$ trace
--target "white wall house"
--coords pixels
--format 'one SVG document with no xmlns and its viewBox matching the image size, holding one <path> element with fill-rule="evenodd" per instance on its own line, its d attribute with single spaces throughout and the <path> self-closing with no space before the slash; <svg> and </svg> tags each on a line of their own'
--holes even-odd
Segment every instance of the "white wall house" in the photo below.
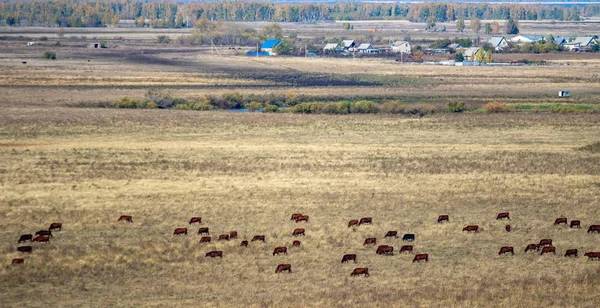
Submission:
<svg viewBox="0 0 600 308">
<path fill-rule="evenodd" d="M 504 37 L 491 37 L 487 42 L 492 45 L 495 51 L 500 51 L 504 49 L 504 48 L 508 46 L 508 43 Z"/>
<path fill-rule="evenodd" d="M 391 48 L 393 52 L 398 53 L 411 53 L 411 47 L 409 43 L 405 41 L 397 41 L 393 43 L 392 42 Z"/>
</svg>

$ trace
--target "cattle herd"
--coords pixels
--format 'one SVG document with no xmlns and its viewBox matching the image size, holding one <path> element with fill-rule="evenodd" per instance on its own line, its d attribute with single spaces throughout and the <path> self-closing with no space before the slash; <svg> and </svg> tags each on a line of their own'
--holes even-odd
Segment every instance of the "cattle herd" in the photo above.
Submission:
<svg viewBox="0 0 600 308">
<path fill-rule="evenodd" d="M 17 243 L 30 242 L 49 243 L 53 236 L 52 231 L 62 231 L 62 223 L 54 221 L 47 230 L 40 230 L 35 233 L 35 237 L 31 234 L 22 234 Z M 556 247 L 552 245 L 552 239 L 543 239 L 536 243 L 528 244 L 523 252 L 527 253 L 532 251 L 538 252 L 542 255 L 551 253 L 556 255 Z M 580 228 L 582 223 L 578 220 L 572 220 L 569 225 L 567 218 L 561 217 L 554 220 L 554 225 L 567 225 L 571 228 Z M 394 247 L 389 245 L 378 245 L 375 251 L 376 255 L 389 256 L 394 255 Z M 373 224 L 373 220 L 370 216 L 359 219 L 353 219 L 348 222 L 348 228 L 360 226 L 366 224 Z M 212 242 L 208 227 L 199 227 L 197 234 L 202 236 L 199 241 L 200 244 Z M 216 240 L 220 241 L 228 241 L 239 238 L 236 230 L 228 233 L 220 234 Z M 366 277 L 370 276 L 368 267 L 358 267 L 351 272 L 351 276 L 357 276 L 362 275 Z M 308 223 L 310 216 L 295 212 L 291 217 L 292 221 Z M 347 263 L 351 261 L 358 263 L 357 254 L 344 254 L 340 263 Z M 515 250 L 513 246 L 501 246 L 498 255 L 510 254 L 514 256 Z M 276 268 L 275 273 L 286 271 L 292 274 L 292 264 L 279 264 Z M 174 229 L 173 236 L 188 236 L 188 227 L 179 227 Z M 274 248 L 272 255 L 288 255 L 288 248 L 284 246 L 279 246 Z M 482 232 L 478 225 L 467 225 L 462 230 L 463 232 L 472 233 Z M 215 258 L 223 258 L 223 251 L 212 250 L 206 253 L 204 257 Z M 417 253 L 411 262 L 429 261 L 429 255 L 425 253 Z M 403 245 L 399 250 L 399 254 L 407 253 L 413 255 L 414 245 Z M 583 255 L 590 260 L 600 260 L 600 252 L 587 252 Z M 578 257 L 578 249 L 570 248 L 565 251 L 564 257 Z M 17 246 L 17 252 L 32 254 L 33 247 L 29 246 Z M 303 228 L 296 228 L 291 233 L 292 237 L 304 236 L 307 231 Z M 407 233 L 402 236 L 403 242 L 415 242 L 415 234 Z M 364 239 L 363 246 L 372 245 L 377 245 L 377 238 L 372 237 Z M 592 225 L 588 227 L 587 233 L 600 233 L 600 225 Z M 261 242 L 266 243 L 265 235 L 256 235 L 252 237 L 251 242 Z M 385 233 L 384 238 L 398 238 L 398 231 L 392 230 Z M 130 223 L 133 223 L 133 216 L 123 215 L 116 220 Z M 506 219 L 510 220 L 510 213 L 502 212 L 497 215 L 496 220 Z M 439 215 L 437 223 L 449 222 L 449 215 Z M 189 221 L 189 225 L 202 223 L 201 217 L 192 217 Z M 24 258 L 16 258 L 12 260 L 12 264 L 24 264 Z M 302 245 L 301 241 L 294 240 L 291 247 L 298 247 Z M 248 247 L 248 240 L 241 240 L 240 247 Z M 511 232 L 511 226 L 507 224 L 504 230 Z"/>
</svg>

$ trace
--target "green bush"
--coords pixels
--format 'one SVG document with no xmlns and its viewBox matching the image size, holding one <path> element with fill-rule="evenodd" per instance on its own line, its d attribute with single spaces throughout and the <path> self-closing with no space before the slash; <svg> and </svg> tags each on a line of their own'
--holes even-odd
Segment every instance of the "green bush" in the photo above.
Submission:
<svg viewBox="0 0 600 308">
<path fill-rule="evenodd" d="M 41 36 L 39 40 L 42 41 L 48 41 L 48 37 L 45 36 Z"/>
<path fill-rule="evenodd" d="M 450 112 L 454 112 L 458 113 L 463 112 L 466 110 L 464 102 L 452 101 L 450 102 L 448 102 L 447 107 Z"/>
<path fill-rule="evenodd" d="M 265 106 L 265 107 L 263 111 L 265 113 L 269 113 L 278 112 L 278 107 L 274 105 L 269 105 Z"/>
<path fill-rule="evenodd" d="M 297 113 L 312 114 L 321 113 L 324 108 L 325 103 L 312 102 L 309 102 L 305 103 L 301 103 L 294 106 L 292 112 Z"/>
<path fill-rule="evenodd" d="M 380 111 L 384 113 L 397 114 L 403 113 L 405 110 L 404 105 L 399 102 L 393 101 L 391 102 L 387 102 L 383 103 L 380 107 Z"/>
<path fill-rule="evenodd" d="M 55 52 L 45 51 L 42 56 L 43 59 L 48 59 L 55 60 L 56 58 L 56 54 Z"/>
<path fill-rule="evenodd" d="M 350 109 L 351 113 L 375 113 L 379 112 L 379 108 L 377 104 L 371 101 L 368 101 L 364 100 L 362 101 L 358 101 L 351 105 Z"/>
<path fill-rule="evenodd" d="M 253 112 L 257 109 L 261 108 L 264 106 L 259 102 L 254 101 L 245 105 L 245 107 L 250 111 L 248 112 Z"/>
</svg>

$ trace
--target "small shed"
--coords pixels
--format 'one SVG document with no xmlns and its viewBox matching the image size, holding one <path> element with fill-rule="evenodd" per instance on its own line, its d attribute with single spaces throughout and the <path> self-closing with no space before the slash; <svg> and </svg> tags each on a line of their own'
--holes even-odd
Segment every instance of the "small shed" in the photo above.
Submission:
<svg viewBox="0 0 600 308">
<path fill-rule="evenodd" d="M 92 43 L 88 44 L 88 48 L 97 49 L 102 48 L 101 44 L 97 42 Z"/>
<path fill-rule="evenodd" d="M 558 96 L 561 97 L 570 97 L 570 91 L 566 90 L 562 90 L 558 92 Z"/>
</svg>

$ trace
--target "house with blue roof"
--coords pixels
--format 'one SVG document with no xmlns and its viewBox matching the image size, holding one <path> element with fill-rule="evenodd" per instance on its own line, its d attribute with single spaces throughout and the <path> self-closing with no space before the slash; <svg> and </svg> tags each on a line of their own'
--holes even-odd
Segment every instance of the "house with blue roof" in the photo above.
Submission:
<svg viewBox="0 0 600 308">
<path fill-rule="evenodd" d="M 278 40 L 274 39 L 272 40 L 266 40 L 260 47 L 261 52 L 265 52 L 269 53 L 269 55 L 273 56 L 277 54 L 273 52 L 274 48 L 280 43 L 281 43 L 281 40 Z"/>
</svg>

